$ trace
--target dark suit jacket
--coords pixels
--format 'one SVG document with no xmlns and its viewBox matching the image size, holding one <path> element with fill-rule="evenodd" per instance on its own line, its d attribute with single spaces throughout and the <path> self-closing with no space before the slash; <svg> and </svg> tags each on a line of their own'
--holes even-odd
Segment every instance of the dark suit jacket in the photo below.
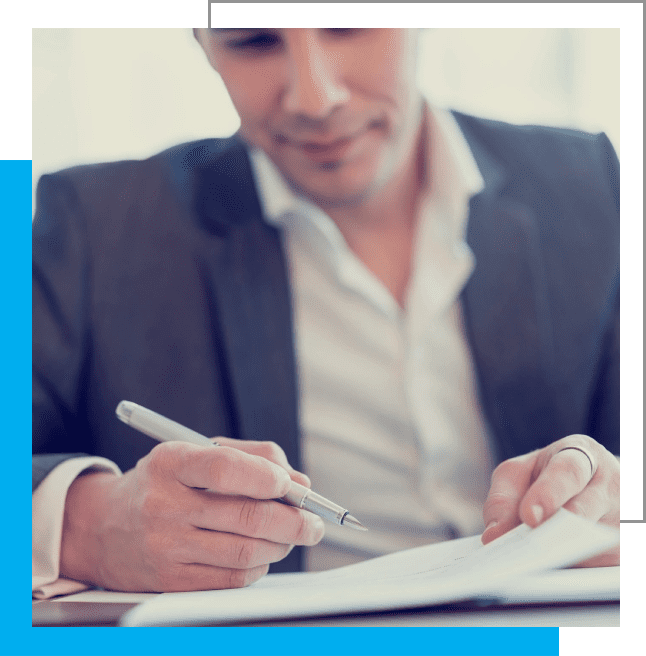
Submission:
<svg viewBox="0 0 646 656">
<path fill-rule="evenodd" d="M 236 138 L 201 141 L 178 146 L 149 159 L 75 168 L 40 179 L 33 233 L 34 285 L 33 294 L 34 374 L 33 407 L 34 489 L 56 464 L 76 453 L 94 453 L 111 459 L 127 471 L 154 446 L 154 442 L 118 421 L 114 413 L 119 400 L 133 400 L 207 435 L 279 442 L 294 467 L 300 467 L 296 368 L 285 262 L 278 231 L 263 221 L 246 150 Z M 456 114 L 485 180 L 485 190 L 471 200 L 467 239 L 478 264 L 461 297 L 483 410 L 494 436 L 499 460 L 533 450 L 571 433 L 586 433 L 619 454 L 619 184 L 617 159 L 606 137 L 553 129 L 513 126 Z M 296 550 L 273 570 L 298 568 L 300 553 Z"/>
</svg>

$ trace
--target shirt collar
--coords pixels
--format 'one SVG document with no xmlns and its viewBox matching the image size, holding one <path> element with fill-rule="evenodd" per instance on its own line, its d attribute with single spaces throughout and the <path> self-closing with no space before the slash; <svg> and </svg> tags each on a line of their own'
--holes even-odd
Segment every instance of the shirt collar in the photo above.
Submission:
<svg viewBox="0 0 646 656">
<path fill-rule="evenodd" d="M 478 193 L 484 189 L 484 181 L 468 144 L 456 120 L 451 112 L 429 106 L 429 127 L 431 148 L 428 156 L 431 166 L 430 171 L 434 172 L 434 181 L 437 189 L 443 196 L 462 200 Z"/>
</svg>

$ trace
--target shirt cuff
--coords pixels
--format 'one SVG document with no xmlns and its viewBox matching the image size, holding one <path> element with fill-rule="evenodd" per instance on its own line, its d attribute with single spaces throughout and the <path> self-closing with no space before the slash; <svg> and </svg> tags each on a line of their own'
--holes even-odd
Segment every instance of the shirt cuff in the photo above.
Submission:
<svg viewBox="0 0 646 656">
<path fill-rule="evenodd" d="M 79 458 L 72 458 L 60 464 L 48 474 L 32 495 L 32 598 L 43 599 L 64 594 L 69 594 L 89 588 L 86 584 L 59 577 L 62 533 L 65 504 L 67 492 L 71 484 L 81 473 L 89 470 L 96 471 L 109 471 L 121 476 L 121 471 L 116 464 L 105 458 L 88 456 Z"/>
</svg>

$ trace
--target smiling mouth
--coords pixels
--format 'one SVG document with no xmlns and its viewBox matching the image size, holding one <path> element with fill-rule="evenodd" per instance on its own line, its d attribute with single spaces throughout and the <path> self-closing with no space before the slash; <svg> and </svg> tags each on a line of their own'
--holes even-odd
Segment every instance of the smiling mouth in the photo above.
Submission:
<svg viewBox="0 0 646 656">
<path fill-rule="evenodd" d="M 352 138 L 346 137 L 330 142 L 325 143 L 309 142 L 302 144 L 302 148 L 307 152 L 315 153 L 335 151 L 341 148 L 351 142 Z"/>
<path fill-rule="evenodd" d="M 353 135 L 325 142 L 297 142 L 295 145 L 307 158 L 317 164 L 324 165 L 328 168 L 333 165 L 337 165 L 345 158 L 351 155 L 357 143 L 366 132 L 362 131 Z"/>
<path fill-rule="evenodd" d="M 309 140 L 297 137 L 293 138 L 277 132 L 274 137 L 275 143 L 281 146 L 286 146 L 299 152 L 314 163 L 325 168 L 335 168 L 341 165 L 344 160 L 354 156 L 362 143 L 366 135 L 376 129 L 382 129 L 381 121 L 377 119 L 358 129 L 336 139 L 318 140 Z"/>
<path fill-rule="evenodd" d="M 328 163 L 337 162 L 345 156 L 348 152 L 355 140 L 354 138 L 343 138 L 327 143 L 306 143 L 301 145 L 301 149 L 305 153 L 307 157 L 319 163 Z"/>
</svg>

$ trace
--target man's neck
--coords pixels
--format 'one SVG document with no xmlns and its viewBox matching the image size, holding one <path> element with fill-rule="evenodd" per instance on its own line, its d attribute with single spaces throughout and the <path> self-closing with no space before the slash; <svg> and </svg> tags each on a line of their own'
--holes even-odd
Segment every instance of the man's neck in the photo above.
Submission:
<svg viewBox="0 0 646 656">
<path fill-rule="evenodd" d="M 346 208 L 333 208 L 326 210 L 331 219 L 336 223 L 351 250 L 381 281 L 390 291 L 402 308 L 404 304 L 412 267 L 414 239 L 420 201 L 426 184 L 427 118 L 423 117 L 408 153 L 396 175 L 376 194 L 359 205 Z"/>
<path fill-rule="evenodd" d="M 426 139 L 427 129 L 427 116 L 423 113 L 417 129 L 411 134 L 411 140 L 395 175 L 377 191 L 357 204 L 323 208 L 343 233 L 349 230 L 388 231 L 407 230 L 414 225 L 420 198 L 424 190 L 426 173 L 425 167 L 427 147 Z"/>
</svg>

